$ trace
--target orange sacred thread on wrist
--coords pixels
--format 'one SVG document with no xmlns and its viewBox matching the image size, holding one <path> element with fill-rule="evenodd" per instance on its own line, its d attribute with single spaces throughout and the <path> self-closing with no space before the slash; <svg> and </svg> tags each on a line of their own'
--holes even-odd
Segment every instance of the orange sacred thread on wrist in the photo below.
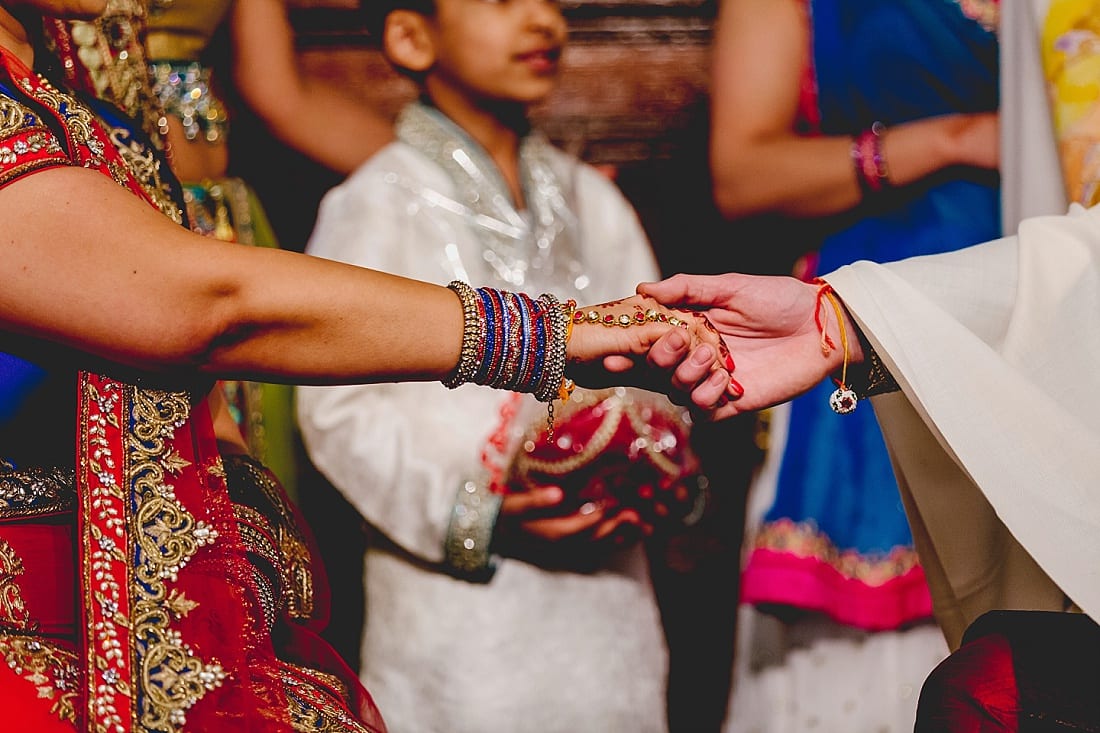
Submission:
<svg viewBox="0 0 1100 733">
<path fill-rule="evenodd" d="M 833 290 L 827 282 L 816 277 L 813 282 L 818 285 L 814 311 L 814 316 L 815 324 L 821 336 L 821 341 L 820 341 L 822 354 L 826 356 L 836 348 L 835 344 L 827 334 L 827 329 L 823 313 L 824 309 L 823 305 L 827 294 Z"/>
<path fill-rule="evenodd" d="M 814 319 L 821 334 L 821 346 L 823 355 L 826 356 L 836 348 L 835 343 L 828 337 L 826 319 L 823 314 L 823 302 L 827 300 L 835 313 L 843 352 L 843 358 L 840 379 L 833 378 L 838 387 L 830 397 L 830 406 L 837 414 L 847 414 L 853 411 L 858 403 L 858 396 L 847 386 L 846 377 L 850 355 L 849 345 L 842 307 L 831 286 L 819 278 L 814 281 L 819 286 L 815 303 Z"/>
</svg>

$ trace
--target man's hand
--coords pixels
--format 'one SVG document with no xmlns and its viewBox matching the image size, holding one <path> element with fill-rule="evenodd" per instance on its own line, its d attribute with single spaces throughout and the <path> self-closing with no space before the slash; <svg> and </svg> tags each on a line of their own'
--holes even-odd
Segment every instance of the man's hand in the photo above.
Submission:
<svg viewBox="0 0 1100 733">
<path fill-rule="evenodd" d="M 652 297 L 668 307 L 693 310 L 706 317 L 718 332 L 733 358 L 732 380 L 723 380 L 709 367 L 716 355 L 710 343 L 692 344 L 682 333 L 670 332 L 659 337 L 648 353 L 649 364 L 670 374 L 670 394 L 708 412 L 714 420 L 767 407 L 789 400 L 811 388 L 842 365 L 843 356 L 836 316 L 830 304 L 819 297 L 820 286 L 788 277 L 755 276 L 732 273 L 718 276 L 678 275 L 657 283 L 640 283 L 637 292 Z M 849 346 L 849 364 L 863 360 L 854 324 L 843 311 Z M 819 320 L 836 348 L 823 349 Z"/>
</svg>

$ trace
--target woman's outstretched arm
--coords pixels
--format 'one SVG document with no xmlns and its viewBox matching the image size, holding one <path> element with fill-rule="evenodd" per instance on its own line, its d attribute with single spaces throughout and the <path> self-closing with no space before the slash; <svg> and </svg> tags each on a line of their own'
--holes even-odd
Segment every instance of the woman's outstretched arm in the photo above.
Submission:
<svg viewBox="0 0 1100 733">
<path fill-rule="evenodd" d="M 47 169 L 10 183 L 0 191 L 0 221 L 6 222 L 0 240 L 0 283 L 0 330 L 40 338 L 122 364 L 153 371 L 192 369 L 214 377 L 238 377 L 292 383 L 342 383 L 442 379 L 454 370 L 460 355 L 464 318 L 459 299 L 447 288 L 292 252 L 240 246 L 193 235 L 102 175 L 80 167 Z M 651 322 L 625 329 L 591 325 L 574 328 L 568 355 L 572 362 L 593 362 L 612 354 L 644 355 L 651 344 L 671 327 L 666 323 Z M 629 300 L 608 307 L 607 312 L 633 314 L 635 303 Z M 694 330 L 691 338 L 709 338 L 702 328 Z"/>
</svg>

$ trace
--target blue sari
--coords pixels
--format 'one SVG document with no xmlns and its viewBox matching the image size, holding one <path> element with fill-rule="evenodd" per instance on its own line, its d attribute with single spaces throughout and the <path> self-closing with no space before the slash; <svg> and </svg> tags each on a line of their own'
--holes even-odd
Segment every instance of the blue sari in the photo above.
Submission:
<svg viewBox="0 0 1100 733">
<path fill-rule="evenodd" d="M 836 416 L 827 404 L 834 385 L 828 382 L 792 402 L 788 437 L 781 463 L 776 498 L 765 520 L 744 575 L 744 600 L 824 612 L 838 621 L 868 629 L 896 628 L 931 614 L 931 604 L 883 440 L 869 403 L 848 416 Z M 996 0 L 811 0 L 812 60 L 820 134 L 855 136 L 877 121 L 889 126 L 945 114 L 996 111 L 998 102 Z M 995 172 L 958 166 L 942 170 L 916 184 L 869 195 L 860 207 L 834 219 L 820 247 L 818 271 L 824 273 L 858 260 L 889 261 L 956 249 L 999 237 L 999 185 Z"/>
</svg>

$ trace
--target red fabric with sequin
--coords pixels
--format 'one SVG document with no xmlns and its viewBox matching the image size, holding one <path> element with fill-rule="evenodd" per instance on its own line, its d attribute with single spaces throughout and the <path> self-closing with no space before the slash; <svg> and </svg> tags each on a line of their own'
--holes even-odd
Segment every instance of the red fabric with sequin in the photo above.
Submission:
<svg viewBox="0 0 1100 733">
<path fill-rule="evenodd" d="M 306 724 L 347 731 L 384 732 L 385 728 L 369 695 L 321 642 L 291 630 L 286 659 L 280 659 L 263 617 L 260 588 L 238 529 L 218 455 L 207 402 L 191 403 L 186 393 L 146 390 L 104 376 L 81 372 L 77 383 L 76 508 L 75 574 L 72 549 L 53 552 L 55 568 L 33 567 L 29 596 L 34 605 L 51 602 L 47 578 L 76 589 L 77 634 L 72 666 L 78 670 L 73 716 L 64 717 L 42 695 L 42 684 L 53 682 L 55 675 L 31 679 L 10 664 L 0 666 L 0 703 L 5 711 L 5 724 L 21 730 L 142 730 L 286 733 Z M 48 84 L 0 48 L 1 69 L 19 87 L 18 95 L 1 98 L 25 125 L 0 141 L 0 186 L 48 166 L 75 165 L 103 173 L 152 205 L 154 200 L 126 164 L 100 120 L 78 100 Z M 42 122 L 49 116 L 66 137 L 60 141 Z M 56 587 L 56 603 L 66 603 L 64 588 Z M 43 618 L 61 618 L 64 608 Z M 317 661 L 318 670 L 302 669 Z"/>
<path fill-rule="evenodd" d="M 694 511 L 699 494 L 698 460 L 690 446 L 688 436 L 690 424 L 686 412 L 663 398 L 632 390 L 616 390 L 609 393 L 577 395 L 559 411 L 552 440 L 548 441 L 545 429 L 528 437 L 515 459 L 511 480 L 504 488 L 508 491 L 523 491 L 534 485 L 557 485 L 565 491 L 563 509 L 574 510 L 587 502 L 599 502 L 613 514 L 615 510 L 634 509 L 644 521 L 654 524 L 682 521 Z"/>
</svg>

